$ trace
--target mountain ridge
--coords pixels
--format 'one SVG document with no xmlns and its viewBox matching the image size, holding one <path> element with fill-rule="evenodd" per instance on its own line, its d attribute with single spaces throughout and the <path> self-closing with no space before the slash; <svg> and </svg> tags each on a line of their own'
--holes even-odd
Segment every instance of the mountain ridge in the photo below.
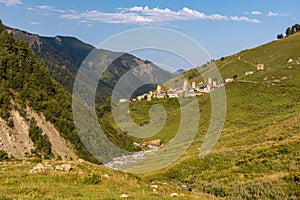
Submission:
<svg viewBox="0 0 300 200">
<path fill-rule="evenodd" d="M 149 65 L 152 69 L 153 77 L 169 77 L 175 76 L 173 74 L 159 67 L 148 61 L 144 61 L 128 53 L 113 52 L 108 50 L 101 49 L 97 49 L 93 46 L 83 42 L 72 36 L 61 36 L 47 37 L 41 36 L 17 29 L 6 27 L 6 29 L 14 35 L 14 39 L 18 39 L 20 38 L 29 43 L 30 47 L 34 51 L 38 58 L 44 61 L 50 72 L 51 76 L 63 86 L 71 93 L 77 72 L 85 58 L 93 51 L 97 50 L 98 55 L 109 59 L 111 57 L 115 59 L 110 60 L 110 64 L 99 81 L 98 88 L 96 92 L 96 100 L 99 104 L 105 102 L 107 98 L 111 96 L 111 93 L 116 83 L 123 74 L 137 66 L 142 65 Z M 155 85 L 148 85 L 147 87 L 141 88 L 134 93 L 135 97 L 155 88 Z"/>
</svg>

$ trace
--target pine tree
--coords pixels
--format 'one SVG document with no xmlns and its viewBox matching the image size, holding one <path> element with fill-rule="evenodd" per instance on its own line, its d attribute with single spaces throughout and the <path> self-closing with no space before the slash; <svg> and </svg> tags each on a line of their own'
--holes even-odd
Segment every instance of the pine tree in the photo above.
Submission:
<svg viewBox="0 0 300 200">
<path fill-rule="evenodd" d="M 296 34 L 296 30 L 295 26 L 292 26 L 291 30 L 291 34 L 292 36 L 295 32 Z"/>
<path fill-rule="evenodd" d="M 286 37 L 290 36 L 291 34 L 291 28 L 289 26 L 286 31 Z"/>
<path fill-rule="evenodd" d="M 4 32 L 4 28 L 5 29 L 1 19 L 0 20 L 0 34 L 3 30 Z"/>
<path fill-rule="evenodd" d="M 299 24 L 295 24 L 295 26 L 296 32 L 300 32 L 300 25 Z"/>
</svg>

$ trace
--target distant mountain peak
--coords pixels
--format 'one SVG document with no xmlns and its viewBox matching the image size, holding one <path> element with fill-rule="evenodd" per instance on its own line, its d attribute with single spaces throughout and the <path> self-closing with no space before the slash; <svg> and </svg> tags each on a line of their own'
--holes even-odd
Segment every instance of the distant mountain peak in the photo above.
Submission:
<svg viewBox="0 0 300 200">
<path fill-rule="evenodd" d="M 181 74 L 185 72 L 186 72 L 186 70 L 181 68 L 177 70 L 172 74 L 179 75 L 177 74 Z"/>
</svg>

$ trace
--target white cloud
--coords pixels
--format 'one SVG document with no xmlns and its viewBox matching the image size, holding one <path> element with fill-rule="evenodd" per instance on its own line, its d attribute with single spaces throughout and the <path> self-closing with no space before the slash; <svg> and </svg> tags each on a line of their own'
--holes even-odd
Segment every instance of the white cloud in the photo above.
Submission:
<svg viewBox="0 0 300 200">
<path fill-rule="evenodd" d="M 139 24 L 143 24 L 160 23 L 174 21 L 199 20 L 217 20 L 230 21 L 228 20 L 236 21 L 240 21 L 252 23 L 260 23 L 260 21 L 256 19 L 250 19 L 246 17 L 228 17 L 220 14 L 216 14 L 208 15 L 202 12 L 185 7 L 178 11 L 174 11 L 168 8 L 162 9 L 157 7 L 153 8 L 149 8 L 148 6 L 143 7 L 137 6 L 127 8 L 118 8 L 117 12 L 109 13 L 102 12 L 95 10 L 82 12 L 80 13 L 75 12 L 63 14 L 59 17 L 66 19 L 72 19 L 94 21 L 99 21 L 109 23 L 118 23 Z"/>
<path fill-rule="evenodd" d="M 252 11 L 251 14 L 254 15 L 260 15 L 263 14 L 259 11 Z"/>
<path fill-rule="evenodd" d="M 42 6 L 37 6 L 37 8 L 48 10 L 53 8 L 53 7 L 46 5 L 40 5 Z"/>
<path fill-rule="evenodd" d="M 0 0 L 0 3 L 2 3 L 6 5 L 7 6 L 15 6 L 20 4 L 24 4 L 20 1 L 22 0 Z"/>
<path fill-rule="evenodd" d="M 43 5 L 35 7 L 38 8 L 38 9 L 52 12 L 66 13 L 68 11 L 57 9 L 54 8 L 54 7 L 46 5 Z"/>
<path fill-rule="evenodd" d="M 233 21 L 246 22 L 255 23 L 259 23 L 262 21 L 255 19 L 250 19 L 246 17 L 242 16 L 243 17 L 234 16 L 229 18 Z"/>
<path fill-rule="evenodd" d="M 40 22 L 34 21 L 33 21 L 28 24 L 32 25 L 40 25 Z"/>
<path fill-rule="evenodd" d="M 250 12 L 246 12 L 243 14 L 248 15 L 262 15 L 262 12 L 258 11 L 252 11 Z"/>
<path fill-rule="evenodd" d="M 138 12 L 142 12 L 144 10 L 143 7 L 135 6 L 134 7 L 127 9 L 126 10 Z M 148 9 L 148 6 L 146 6 L 145 9 Z M 122 8 L 118 8 L 121 10 L 122 10 Z"/>
<path fill-rule="evenodd" d="M 272 16 L 270 17 L 274 16 L 278 16 L 280 14 L 276 13 L 275 13 L 271 11 L 269 11 L 267 15 L 268 16 Z"/>
</svg>

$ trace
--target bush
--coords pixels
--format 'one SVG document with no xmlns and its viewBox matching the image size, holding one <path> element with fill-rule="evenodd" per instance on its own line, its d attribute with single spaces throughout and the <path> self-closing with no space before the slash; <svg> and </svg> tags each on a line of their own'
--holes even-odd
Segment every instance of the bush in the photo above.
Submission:
<svg viewBox="0 0 300 200">
<path fill-rule="evenodd" d="M 95 184 L 93 185 L 101 183 L 101 177 L 97 174 L 91 173 L 93 174 L 88 174 L 88 176 L 85 176 L 83 182 L 83 183 L 88 184 Z"/>
<path fill-rule="evenodd" d="M 276 199 L 280 200 L 283 199 L 287 199 L 287 197 L 283 190 L 278 185 L 278 183 L 274 182 L 250 182 L 252 183 L 242 184 L 236 184 L 230 192 L 229 196 L 232 197 L 229 199 Z"/>
<path fill-rule="evenodd" d="M 300 171 L 296 172 L 293 172 L 286 176 L 284 178 L 286 182 L 292 182 L 299 183 L 300 181 Z"/>
<path fill-rule="evenodd" d="M 9 159 L 8 153 L 6 151 L 2 150 L 0 150 L 0 161 L 7 160 Z"/>
<path fill-rule="evenodd" d="M 9 118 L 8 121 L 7 125 L 12 128 L 14 127 L 14 122 L 12 118 Z"/>
</svg>

